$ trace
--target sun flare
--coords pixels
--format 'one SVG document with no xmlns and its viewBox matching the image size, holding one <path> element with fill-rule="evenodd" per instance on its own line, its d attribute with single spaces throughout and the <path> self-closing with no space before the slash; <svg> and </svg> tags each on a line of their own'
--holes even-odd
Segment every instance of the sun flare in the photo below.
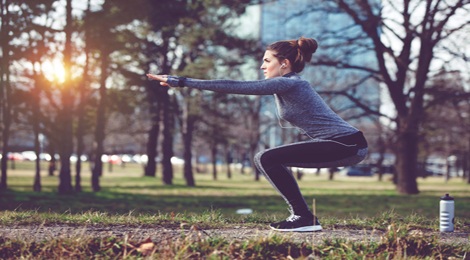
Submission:
<svg viewBox="0 0 470 260">
<path fill-rule="evenodd" d="M 62 84 L 65 80 L 65 75 L 66 73 L 64 67 L 62 63 L 59 59 L 55 59 L 51 61 L 53 62 L 48 61 L 44 63 L 43 64 L 43 72 L 47 79 L 51 81 L 56 81 Z"/>
</svg>

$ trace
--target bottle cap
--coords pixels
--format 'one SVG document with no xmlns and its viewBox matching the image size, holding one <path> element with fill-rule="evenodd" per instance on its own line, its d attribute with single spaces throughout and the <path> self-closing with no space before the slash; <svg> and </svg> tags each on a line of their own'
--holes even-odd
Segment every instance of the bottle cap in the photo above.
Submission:
<svg viewBox="0 0 470 260">
<path fill-rule="evenodd" d="M 441 200 L 453 201 L 455 199 L 453 197 L 449 196 L 449 194 L 444 195 L 446 196 L 441 197 Z"/>
</svg>

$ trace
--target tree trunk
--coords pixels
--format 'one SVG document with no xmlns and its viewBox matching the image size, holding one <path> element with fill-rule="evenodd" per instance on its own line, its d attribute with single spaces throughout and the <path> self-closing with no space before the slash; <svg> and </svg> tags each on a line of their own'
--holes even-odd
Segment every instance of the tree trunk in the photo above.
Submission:
<svg viewBox="0 0 470 260">
<path fill-rule="evenodd" d="M 386 147 L 383 141 L 382 142 L 382 137 L 379 137 L 379 141 L 378 143 L 379 149 L 378 154 L 379 152 L 379 157 L 377 161 L 376 166 L 378 170 L 378 181 L 382 181 L 383 180 L 384 170 L 383 165 L 385 154 Z"/>
<path fill-rule="evenodd" d="M 83 79 L 80 85 L 79 90 L 80 99 L 77 111 L 78 120 L 76 134 L 77 148 L 76 152 L 78 159 L 76 163 L 75 188 L 76 192 L 82 192 L 81 181 L 81 170 L 82 166 L 81 157 L 84 151 L 84 140 L 85 114 L 86 93 L 87 89 L 86 87 L 89 82 L 89 50 L 88 43 L 86 40 L 88 30 L 85 30 L 84 40 L 85 42 L 85 46 L 84 50 L 85 56 L 85 65 L 83 75 Z M 87 0 L 87 9 L 85 12 L 85 16 L 89 15 L 90 11 L 90 0 Z"/>
<path fill-rule="evenodd" d="M 81 154 L 82 153 L 78 154 L 77 153 L 78 159 L 76 163 L 76 167 L 75 184 L 75 192 L 80 192 L 82 191 L 81 182 L 81 161 L 80 156 L 81 158 Z M 79 150 L 78 147 L 77 150 Z"/>
<path fill-rule="evenodd" d="M 417 185 L 416 176 L 416 171 L 418 148 L 418 133 L 413 131 L 408 131 L 410 132 L 405 132 L 398 135 L 397 145 L 396 160 L 395 164 L 397 183 L 397 189 L 398 193 L 403 194 L 418 194 L 419 192 Z"/>
<path fill-rule="evenodd" d="M 173 155 L 173 136 L 172 131 L 173 127 L 172 124 L 173 120 L 171 119 L 172 115 L 170 111 L 170 98 L 167 91 L 167 87 L 161 87 L 166 89 L 162 93 L 162 98 L 163 106 L 162 110 L 163 114 L 163 132 L 162 153 L 163 153 L 162 158 L 162 170 L 163 174 L 162 178 L 163 184 L 167 185 L 171 185 L 173 176 L 173 170 L 171 162 L 171 159 Z"/>
<path fill-rule="evenodd" d="M 59 186 L 58 191 L 61 194 L 67 194 L 72 192 L 73 188 L 71 182 L 70 157 L 71 153 L 69 148 L 68 148 L 66 144 L 64 144 L 59 148 L 60 162 L 59 182 Z"/>
<path fill-rule="evenodd" d="M 467 162 L 468 171 L 467 172 L 467 183 L 470 184 L 470 137 L 469 139 L 468 150 L 469 148 L 467 155 L 465 159 Z"/>
<path fill-rule="evenodd" d="M 450 177 L 451 167 L 449 159 L 449 157 L 450 156 L 446 155 L 447 157 L 445 158 L 444 173 L 444 182 L 446 183 L 450 180 L 451 176 Z"/>
<path fill-rule="evenodd" d="M 446 159 L 445 157 L 444 174 L 444 180 L 442 180 L 446 183 L 448 182 L 451 176 L 450 177 L 451 164 L 450 166 L 449 155 L 451 154 L 450 149 L 451 151 L 451 142 L 450 138 L 451 138 L 449 133 L 446 133 L 445 136 L 444 141 L 445 139 L 445 153 Z"/>
<path fill-rule="evenodd" d="M 101 158 L 104 152 L 105 127 L 106 123 L 105 115 L 106 113 L 107 100 L 107 96 L 106 81 L 108 76 L 109 54 L 105 45 L 101 50 L 101 65 L 100 86 L 99 90 L 100 98 L 97 111 L 97 117 L 95 133 L 94 148 L 94 160 L 92 172 L 92 180 L 91 178 L 92 190 L 96 192 L 100 191 L 99 178 L 102 174 L 103 170 L 103 164 Z"/>
<path fill-rule="evenodd" d="M 84 71 L 85 76 L 83 81 L 80 87 L 80 99 L 77 112 L 78 116 L 78 120 L 76 134 L 77 148 L 76 152 L 78 159 L 76 163 L 75 188 L 75 192 L 82 192 L 81 181 L 81 170 L 82 166 L 81 157 L 84 151 L 84 136 L 85 118 L 84 120 L 85 114 L 84 108 L 85 106 L 85 93 L 86 89 L 85 87 L 87 83 L 88 65 L 88 52 L 86 52 L 86 63 Z"/>
<path fill-rule="evenodd" d="M 72 41 L 71 43 L 72 27 L 72 8 L 71 4 L 72 0 L 67 0 L 65 33 L 66 37 L 65 41 L 64 58 L 64 63 L 65 75 L 64 86 L 62 96 L 62 102 L 63 108 L 60 115 L 60 119 L 62 130 L 61 141 L 59 151 L 61 164 L 60 167 L 58 192 L 62 194 L 69 193 L 73 191 L 71 179 L 70 157 L 73 150 L 73 111 L 72 107 L 73 103 L 71 75 Z"/>
<path fill-rule="evenodd" d="M 240 161 L 241 165 L 240 169 L 240 173 L 243 174 L 245 173 L 245 166 L 246 154 L 247 153 L 243 152 L 241 153 L 240 154 Z"/>
<path fill-rule="evenodd" d="M 157 155 L 158 138 L 160 130 L 160 103 L 157 103 L 156 96 L 158 95 L 154 86 L 149 86 L 148 94 L 149 96 L 150 112 L 152 116 L 151 119 L 152 125 L 150 129 L 148 134 L 147 151 L 148 161 L 146 166 L 144 175 L 154 177 L 156 176 L 157 166 L 155 159 Z"/>
<path fill-rule="evenodd" d="M 56 169 L 56 163 L 55 152 L 56 154 L 55 144 L 53 143 L 49 143 L 49 148 L 48 146 L 49 153 L 51 157 L 48 168 L 49 176 L 54 176 L 54 172 Z"/>
<path fill-rule="evenodd" d="M 334 174 L 336 170 L 336 168 L 329 168 L 329 180 L 334 180 Z"/>
<path fill-rule="evenodd" d="M 3 190 L 7 188 L 7 173 L 9 145 L 8 144 L 10 132 L 11 118 L 10 112 L 8 108 L 8 106 L 4 106 L 3 112 L 2 129 L 2 137 L 3 145 L 2 149 L 1 168 L 1 175 L 0 190 Z M 6 103 L 8 102 L 3 102 Z"/>
<path fill-rule="evenodd" d="M 33 190 L 36 192 L 41 192 L 40 169 L 40 161 L 39 154 L 36 155 L 38 155 L 35 164 L 35 177 L 34 181 Z"/>
<path fill-rule="evenodd" d="M 226 146 L 226 153 L 225 151 L 226 157 L 227 174 L 227 178 L 230 179 L 231 179 L 232 176 L 231 171 L 231 166 L 230 168 L 232 161 L 232 154 L 230 150 L 228 143 Z"/>
<path fill-rule="evenodd" d="M 0 43 L 1 45 L 3 56 L 0 62 L 0 95 L 2 123 L 1 127 L 2 133 L 2 150 L 1 169 L 0 190 L 3 190 L 7 188 L 7 173 L 9 145 L 8 145 L 10 134 L 11 118 L 12 108 L 11 89 L 9 73 L 10 59 L 10 36 L 9 34 L 10 30 L 9 26 L 10 22 L 9 13 L 9 8 L 10 4 L 8 0 L 5 3 L 1 1 L 0 11 L 1 19 Z"/>
<path fill-rule="evenodd" d="M 464 181 L 466 180 L 468 173 L 469 175 L 468 170 L 468 151 L 465 151 L 462 156 L 462 160 L 461 164 L 463 173 L 463 175 L 462 177 Z"/>
<path fill-rule="evenodd" d="M 250 158 L 252 170 L 254 171 L 255 177 L 255 181 L 259 181 L 259 177 L 260 173 L 254 163 L 254 159 L 256 151 L 260 138 L 261 135 L 259 130 L 260 126 L 260 116 L 259 118 L 261 107 L 261 96 L 257 96 L 252 103 L 252 107 L 250 116 L 251 124 L 250 128 L 251 132 L 250 137 Z"/>
<path fill-rule="evenodd" d="M 193 177 L 192 156 L 192 143 L 195 121 L 196 123 L 196 116 L 191 113 L 191 101 L 190 97 L 191 89 L 189 89 L 186 96 L 186 92 L 182 92 L 184 96 L 183 104 L 182 127 L 182 132 L 184 148 L 183 156 L 184 162 L 184 175 L 186 182 L 187 186 L 195 186 L 194 175 Z"/>
<path fill-rule="evenodd" d="M 216 165 L 217 157 L 217 145 L 214 140 L 213 144 L 212 142 L 211 152 L 212 170 L 213 176 L 213 180 L 217 180 L 217 169 Z"/>
<path fill-rule="evenodd" d="M 377 171 L 378 175 L 378 181 L 382 181 L 383 179 L 384 171 L 383 164 L 384 158 L 383 154 L 379 154 L 379 158 L 376 165 L 378 172 Z"/>
<path fill-rule="evenodd" d="M 297 180 L 301 180 L 303 175 L 302 171 L 298 168 L 297 167 L 296 174 Z"/>
<path fill-rule="evenodd" d="M 2 156 L 1 163 L 1 175 L 0 190 L 5 190 L 7 187 L 7 170 L 8 156 L 8 152 L 9 148 L 7 145 L 3 144 Z M 4 141 L 9 136 L 4 134 L 7 131 L 3 131 L 3 135 Z"/>
<path fill-rule="evenodd" d="M 33 189 L 36 193 L 41 191 L 40 172 L 40 155 L 41 151 L 39 137 L 40 133 L 39 132 L 39 122 L 37 122 L 37 117 L 33 118 L 34 123 L 33 121 L 34 126 L 33 126 L 35 138 L 34 142 L 34 146 L 35 152 L 37 157 L 35 163 L 35 177 L 34 182 Z M 34 114 L 38 111 L 36 107 Z"/>
<path fill-rule="evenodd" d="M 255 158 L 257 145 L 251 144 L 250 149 L 250 159 L 252 171 L 253 174 L 254 172 L 255 177 L 255 181 L 259 181 L 260 178 L 259 177 L 260 173 L 258 169 L 255 165 L 254 158 Z"/>
<path fill-rule="evenodd" d="M 184 156 L 183 154 L 184 162 L 184 178 L 185 176 L 187 186 L 195 186 L 195 184 L 192 167 L 192 155 L 191 151 L 192 147 L 192 142 L 194 126 L 195 121 L 193 117 L 194 116 L 188 115 L 187 118 L 184 123 L 183 137 L 184 149 Z M 189 110 L 189 104 L 187 109 Z"/>
</svg>

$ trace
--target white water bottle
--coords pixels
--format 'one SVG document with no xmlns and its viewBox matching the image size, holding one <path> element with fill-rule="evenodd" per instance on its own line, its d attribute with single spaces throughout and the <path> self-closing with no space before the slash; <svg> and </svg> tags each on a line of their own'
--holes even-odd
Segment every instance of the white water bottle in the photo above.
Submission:
<svg viewBox="0 0 470 260">
<path fill-rule="evenodd" d="M 440 198 L 440 231 L 443 232 L 453 232 L 454 230 L 454 198 L 449 196 L 449 194 L 446 194 L 446 196 Z"/>
</svg>

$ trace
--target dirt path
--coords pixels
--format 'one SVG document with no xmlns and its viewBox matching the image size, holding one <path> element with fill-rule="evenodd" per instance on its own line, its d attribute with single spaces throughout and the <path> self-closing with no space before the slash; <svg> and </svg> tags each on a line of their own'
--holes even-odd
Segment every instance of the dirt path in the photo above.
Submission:
<svg viewBox="0 0 470 260">
<path fill-rule="evenodd" d="M 142 241 L 148 238 L 157 243 L 164 240 L 181 238 L 184 231 L 184 236 L 189 237 L 221 237 L 239 240 L 244 240 L 255 237 L 265 237 L 275 234 L 278 236 L 286 236 L 298 242 L 317 243 L 321 243 L 325 239 L 344 238 L 351 241 L 380 241 L 384 232 L 375 230 L 336 230 L 326 229 L 320 232 L 288 233 L 275 232 L 268 229 L 257 229 L 241 226 L 235 226 L 230 228 L 212 229 L 185 228 L 183 231 L 180 227 L 166 227 L 160 226 L 148 228 L 130 227 L 122 225 L 110 226 L 91 225 L 87 226 L 74 226 L 59 224 L 61 225 L 44 226 L 40 225 L 22 226 L 0 226 L 0 238 L 11 239 L 19 239 L 29 241 L 33 240 L 36 241 L 48 240 L 52 238 L 89 237 L 108 237 L 125 238 L 126 236 L 134 241 Z M 430 232 L 425 232 L 424 235 L 439 235 L 441 243 L 470 245 L 470 232 L 454 232 L 450 233 Z M 417 231 L 411 231 L 410 235 L 416 234 Z"/>
</svg>

